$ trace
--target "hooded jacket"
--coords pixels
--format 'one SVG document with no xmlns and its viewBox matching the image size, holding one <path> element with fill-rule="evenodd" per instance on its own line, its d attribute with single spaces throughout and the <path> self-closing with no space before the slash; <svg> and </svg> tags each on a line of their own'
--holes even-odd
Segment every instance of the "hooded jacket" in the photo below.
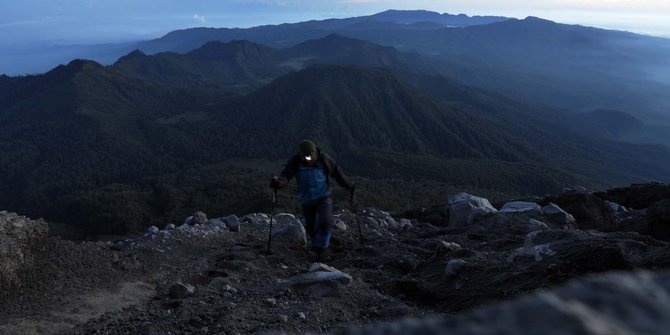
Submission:
<svg viewBox="0 0 670 335">
<path fill-rule="evenodd" d="M 313 165 L 309 165 L 304 162 L 302 154 L 297 153 L 289 160 L 281 174 L 282 183 L 287 184 L 292 178 L 297 177 L 299 194 L 303 204 L 309 205 L 314 203 L 323 198 L 331 195 L 331 188 L 330 181 L 332 176 L 341 186 L 349 190 L 353 188 L 353 184 L 343 174 L 334 160 L 328 155 L 317 148 L 317 160 Z"/>
</svg>

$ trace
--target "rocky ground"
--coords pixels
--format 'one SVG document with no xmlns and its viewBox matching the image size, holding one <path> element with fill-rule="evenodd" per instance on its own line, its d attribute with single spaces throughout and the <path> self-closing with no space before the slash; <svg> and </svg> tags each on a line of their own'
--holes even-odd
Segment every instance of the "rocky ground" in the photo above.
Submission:
<svg viewBox="0 0 670 335">
<path fill-rule="evenodd" d="M 305 246 L 304 229 L 290 214 L 275 215 L 271 253 L 267 253 L 269 217 L 265 214 L 210 219 L 198 212 L 182 226 L 151 227 L 143 237 L 123 241 L 78 243 L 45 237 L 43 223 L 0 211 L 0 334 L 236 334 L 272 332 L 299 333 L 408 334 L 441 333 L 448 329 L 451 334 L 544 333 L 549 326 L 554 334 L 606 334 L 652 333 L 670 319 L 670 276 L 662 271 L 670 267 L 670 248 L 667 241 L 670 213 L 667 206 L 669 185 L 649 184 L 597 193 L 573 190 L 557 196 L 491 205 L 487 200 L 465 194 L 453 195 L 447 205 L 392 214 L 369 208 L 358 214 L 338 211 L 330 255 L 318 259 Z"/>
</svg>

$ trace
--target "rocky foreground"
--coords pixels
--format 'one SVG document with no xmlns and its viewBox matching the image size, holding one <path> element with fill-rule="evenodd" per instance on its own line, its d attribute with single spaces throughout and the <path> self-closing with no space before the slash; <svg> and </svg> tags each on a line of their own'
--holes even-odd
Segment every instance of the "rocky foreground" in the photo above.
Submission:
<svg viewBox="0 0 670 335">
<path fill-rule="evenodd" d="M 377 334 L 666 334 L 670 317 L 670 258 L 670 185 L 648 184 L 595 193 L 572 189 L 556 196 L 490 205 L 488 200 L 463 193 L 451 196 L 448 205 L 391 214 L 370 207 L 359 214 L 338 211 L 331 256 L 317 260 L 305 246 L 305 233 L 299 220 L 287 213 L 275 215 L 271 253 L 267 253 L 269 216 L 263 213 L 210 219 L 198 212 L 181 226 L 150 227 L 142 237 L 120 241 L 76 243 L 47 237 L 46 223 L 0 211 L 0 334 L 193 334 L 298 333 Z"/>
</svg>

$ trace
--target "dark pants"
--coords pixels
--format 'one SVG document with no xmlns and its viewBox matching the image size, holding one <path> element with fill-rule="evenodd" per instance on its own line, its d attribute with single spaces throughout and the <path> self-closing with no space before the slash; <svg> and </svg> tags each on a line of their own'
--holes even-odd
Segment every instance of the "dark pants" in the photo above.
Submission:
<svg viewBox="0 0 670 335">
<path fill-rule="evenodd" d="M 310 238 L 313 247 L 320 248 L 328 248 L 332 234 L 332 198 L 329 196 L 319 200 L 315 204 L 309 205 L 303 205 L 303 211 L 305 218 L 306 231 Z"/>
</svg>

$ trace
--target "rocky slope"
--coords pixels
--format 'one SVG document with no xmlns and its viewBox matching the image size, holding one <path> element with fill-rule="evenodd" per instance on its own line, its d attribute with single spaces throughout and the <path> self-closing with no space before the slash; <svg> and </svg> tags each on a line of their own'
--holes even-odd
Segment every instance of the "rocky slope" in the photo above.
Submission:
<svg viewBox="0 0 670 335">
<path fill-rule="evenodd" d="M 654 184 L 596 193 L 570 190 L 556 196 L 490 205 L 488 200 L 463 193 L 452 195 L 447 205 L 392 214 L 369 207 L 357 215 L 347 211 L 337 211 L 331 254 L 317 262 L 304 246 L 306 241 L 303 226 L 291 213 L 274 215 L 271 253 L 267 253 L 269 216 L 263 213 L 208 219 L 204 213 L 196 213 L 181 226 L 151 227 L 143 237 L 113 242 L 78 243 L 46 238 L 46 234 L 34 233 L 32 243 L 16 242 L 44 223 L 0 212 L 0 237 L 4 244 L 16 247 L 0 249 L 3 265 L 0 279 L 0 334 L 61 334 L 237 334 L 262 332 L 364 334 L 418 334 L 431 333 L 476 334 L 508 333 L 601 334 L 660 333 L 670 316 L 669 277 L 663 270 L 670 267 L 670 249 L 661 227 L 668 227 L 666 185 Z M 630 199 L 649 199 L 644 208 L 629 209 L 614 202 L 614 197 L 624 194 Z M 21 253 L 28 262 L 6 262 Z"/>
</svg>

